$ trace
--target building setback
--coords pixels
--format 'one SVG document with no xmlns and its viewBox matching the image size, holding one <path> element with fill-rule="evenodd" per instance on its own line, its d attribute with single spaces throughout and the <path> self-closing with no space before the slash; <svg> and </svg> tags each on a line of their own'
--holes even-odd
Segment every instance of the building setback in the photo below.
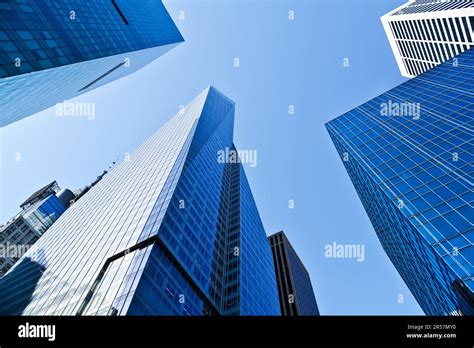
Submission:
<svg viewBox="0 0 474 348">
<path fill-rule="evenodd" d="M 30 0 L 0 2 L 0 101 L 0 128 L 4 126 L 96 88 L 137 71 L 184 40 L 161 1 L 106 0 L 88 1 L 77 0 L 57 1 Z"/>
<path fill-rule="evenodd" d="M 278 286 L 280 306 L 282 315 L 289 316 L 320 315 L 309 275 L 304 265 L 291 245 L 283 231 L 280 231 L 268 237 L 272 251 L 275 267 L 276 277 Z"/>
<path fill-rule="evenodd" d="M 44 315 L 280 315 L 276 282 L 271 250 L 241 162 L 219 160 L 219 153 L 228 148 L 235 150 L 233 143 L 234 102 L 210 86 L 198 96 L 131 154 L 129 159 L 117 165 L 67 210 L 0 282 L 0 314 Z"/>
<path fill-rule="evenodd" d="M 381 17 L 384 28 L 402 75 L 412 78 L 457 55 L 469 49 L 474 47 L 474 5 L 473 1 L 455 0 L 412 0 Z"/>
<path fill-rule="evenodd" d="M 474 217 L 472 213 L 473 195 L 472 189 L 474 181 L 472 167 L 474 149 L 472 139 L 473 130 L 474 86 L 474 50 L 468 50 L 458 56 L 456 61 L 448 61 L 388 91 L 327 123 L 326 127 L 368 215 L 384 249 L 426 315 L 445 315 L 474 314 Z"/>
</svg>

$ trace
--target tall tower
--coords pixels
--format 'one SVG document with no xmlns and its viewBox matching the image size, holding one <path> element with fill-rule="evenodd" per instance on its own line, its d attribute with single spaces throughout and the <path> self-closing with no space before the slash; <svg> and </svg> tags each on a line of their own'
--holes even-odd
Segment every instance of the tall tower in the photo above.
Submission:
<svg viewBox="0 0 474 348">
<path fill-rule="evenodd" d="M 402 75 L 411 78 L 424 72 L 445 61 L 450 59 L 474 46 L 474 5 L 473 1 L 455 0 L 412 0 L 381 17 L 384 28 Z"/>
<path fill-rule="evenodd" d="M 474 180 L 472 166 L 474 149 L 472 139 L 474 94 L 472 88 L 474 81 L 474 50 L 468 50 L 457 57 L 456 63 L 448 61 L 398 86 L 327 123 L 326 127 L 363 204 L 381 243 L 392 262 L 423 310 L 428 315 L 474 314 L 474 236 L 472 206 L 474 198 L 472 190 Z"/>
<path fill-rule="evenodd" d="M 131 0 L 108 0 L 86 1 L 79 0 L 61 1 L 28 0 L 0 2 L 0 128 L 47 108 L 137 71 L 184 40 L 160 0 L 143 1 L 139 2 Z"/>
<path fill-rule="evenodd" d="M 235 158 L 221 158 L 220 153 L 236 154 L 233 142 L 234 102 L 210 86 L 131 154 L 130 159 L 116 166 L 65 212 L 14 267 L 2 278 L 0 286 L 0 313 L 34 315 L 191 315 L 219 314 L 230 315 L 280 315 L 272 255 L 262 223 L 241 163 Z"/>
<path fill-rule="evenodd" d="M 268 237 L 272 250 L 275 266 L 276 275 L 279 293 L 280 307 L 283 316 L 314 316 L 319 315 L 319 311 L 308 272 L 287 238 L 284 232 L 280 231 Z"/>
</svg>

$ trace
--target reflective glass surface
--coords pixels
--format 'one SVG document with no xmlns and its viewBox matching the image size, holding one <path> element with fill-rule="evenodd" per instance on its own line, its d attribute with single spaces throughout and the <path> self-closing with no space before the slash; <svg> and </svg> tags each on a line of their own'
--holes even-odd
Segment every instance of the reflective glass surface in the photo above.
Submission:
<svg viewBox="0 0 474 348">
<path fill-rule="evenodd" d="M 1 0 L 0 8 L 0 77 L 6 77 L 119 54 L 184 41 L 161 1 L 144 1 L 138 2 L 131 0 L 99 0 L 93 1 L 71 0 L 66 2 L 53 0 Z M 21 64 L 15 64 L 20 59 Z"/>
<path fill-rule="evenodd" d="M 49 228 L 59 217 L 65 211 L 65 207 L 61 202 L 56 195 L 50 195 L 50 196 L 39 202 L 32 207 L 28 209 L 28 211 L 23 214 L 24 219 L 39 233 L 41 234 Z"/>
<path fill-rule="evenodd" d="M 234 102 L 210 86 L 143 144 L 125 161 L 118 165 L 80 199 L 74 203 L 5 277 L 0 285 L 0 310 L 6 314 L 155 315 L 276 315 L 280 314 L 274 269 L 270 248 L 241 163 L 221 162 L 218 158 L 219 150 L 233 147 Z"/>
<path fill-rule="evenodd" d="M 473 314 L 474 268 L 474 216 L 472 208 L 473 200 L 473 159 L 474 61 L 474 50 L 470 50 L 447 62 L 417 77 L 412 79 L 331 121 L 326 126 L 386 252 L 424 311 L 428 314 Z"/>
<path fill-rule="evenodd" d="M 66 2 L 51 0 L 0 0 L 0 101 L 0 127 L 4 126 L 110 82 L 137 71 L 183 41 L 182 37 L 161 1 L 103 0 L 92 1 L 72 0 Z M 127 24 L 122 20 L 121 14 L 127 19 Z"/>
</svg>

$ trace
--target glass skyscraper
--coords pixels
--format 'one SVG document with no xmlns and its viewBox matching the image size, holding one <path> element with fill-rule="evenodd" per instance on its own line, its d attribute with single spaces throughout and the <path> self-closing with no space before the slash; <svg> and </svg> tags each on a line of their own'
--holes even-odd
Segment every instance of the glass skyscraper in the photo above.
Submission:
<svg viewBox="0 0 474 348">
<path fill-rule="evenodd" d="M 327 123 L 326 127 L 353 183 L 384 249 L 425 313 L 429 315 L 441 315 L 474 314 L 474 216 L 472 208 L 474 195 L 473 190 L 473 157 L 474 61 L 474 49 L 457 56 L 457 60 L 448 61 L 404 83 Z"/>
<path fill-rule="evenodd" d="M 319 315 L 319 311 L 313 290 L 310 277 L 304 265 L 283 231 L 280 231 L 268 237 L 271 247 L 273 255 L 279 294 L 280 306 L 282 315 L 287 316 L 315 316 Z"/>
<path fill-rule="evenodd" d="M 0 101 L 0 128 L 63 101 L 74 97 L 134 72 L 157 58 L 184 40 L 160 0 L 139 1 L 127 0 L 101 0 L 93 1 L 71 0 L 67 1 L 41 0 L 1 0 L 0 5 Z"/>
<path fill-rule="evenodd" d="M 277 288 L 271 250 L 242 165 L 235 157 L 229 156 L 223 160 L 219 155 L 222 151 L 231 154 L 236 150 L 233 144 L 234 102 L 210 86 L 131 154 L 130 158 L 117 165 L 66 211 L 26 254 L 0 281 L 0 313 L 34 315 L 280 315 Z"/>
</svg>

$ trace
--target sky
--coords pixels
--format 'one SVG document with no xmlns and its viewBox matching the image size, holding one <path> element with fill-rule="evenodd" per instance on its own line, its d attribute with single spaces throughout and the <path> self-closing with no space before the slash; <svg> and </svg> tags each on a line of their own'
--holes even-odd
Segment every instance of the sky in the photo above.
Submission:
<svg viewBox="0 0 474 348">
<path fill-rule="evenodd" d="M 325 123 L 403 82 L 380 21 L 380 16 L 401 5 L 404 0 L 266 0 L 230 0 L 224 1 L 166 0 L 166 7 L 184 37 L 184 42 L 138 72 L 75 98 L 69 101 L 96 103 L 96 116 L 92 120 L 82 117 L 57 117 L 53 107 L 0 129 L 1 170 L 0 175 L 0 221 L 5 222 L 18 212 L 20 203 L 36 190 L 55 179 L 62 188 L 77 189 L 90 183 L 116 160 L 121 161 L 179 110 L 209 85 L 213 85 L 236 102 L 234 138 L 237 149 L 257 151 L 257 166 L 245 168 L 267 235 L 284 230 L 309 272 L 320 311 L 324 315 L 423 315 L 422 311 L 383 250 L 341 161 L 324 127 Z M 338 244 L 355 244 L 364 246 L 364 259 L 325 257 L 325 245 Z M 289 11 L 294 11 L 294 20 L 289 20 Z M 289 105 L 294 106 L 294 114 L 289 114 Z M 291 199 L 295 207 L 288 207 Z M 237 57 L 240 65 L 234 66 Z"/>
</svg>

